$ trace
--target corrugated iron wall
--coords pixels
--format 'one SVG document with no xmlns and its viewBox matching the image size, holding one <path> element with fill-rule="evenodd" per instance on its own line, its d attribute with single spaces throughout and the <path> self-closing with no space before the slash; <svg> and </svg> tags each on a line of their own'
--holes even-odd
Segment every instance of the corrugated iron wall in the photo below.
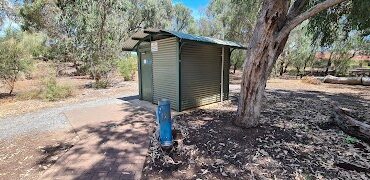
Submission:
<svg viewBox="0 0 370 180">
<path fill-rule="evenodd" d="M 190 42 L 185 42 L 181 49 L 181 81 L 181 110 L 204 105 L 220 101 L 221 95 L 221 90 L 220 86 L 221 80 L 221 63 L 222 47 Z"/>
<path fill-rule="evenodd" d="M 224 73 L 223 81 L 224 85 L 223 94 L 223 100 L 228 100 L 229 98 L 229 77 L 230 61 L 230 48 L 228 47 L 224 47 Z"/>
<path fill-rule="evenodd" d="M 153 58 L 153 99 L 154 103 L 156 103 L 163 98 L 169 99 L 171 103 L 171 108 L 178 110 L 179 104 L 178 100 L 179 94 L 179 79 L 178 46 L 178 42 L 177 38 L 168 38 L 166 39 L 158 40 L 158 52 L 152 52 Z"/>
<path fill-rule="evenodd" d="M 142 52 L 146 52 L 150 51 L 150 43 L 145 42 L 141 42 L 143 43 L 139 44 L 137 51 L 138 61 L 138 75 L 139 91 L 139 99 L 143 100 L 142 87 L 142 80 L 141 73 L 142 75 L 141 60 L 141 54 Z"/>
</svg>

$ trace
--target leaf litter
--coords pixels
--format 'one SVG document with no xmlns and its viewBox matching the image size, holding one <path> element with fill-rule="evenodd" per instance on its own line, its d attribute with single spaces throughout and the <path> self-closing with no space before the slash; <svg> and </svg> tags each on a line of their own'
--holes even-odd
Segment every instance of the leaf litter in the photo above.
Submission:
<svg viewBox="0 0 370 180">
<path fill-rule="evenodd" d="M 233 125 L 232 120 L 236 118 L 237 94 L 233 96 L 232 100 L 208 106 L 173 117 L 174 121 L 174 147 L 169 150 L 163 150 L 157 139 L 158 133 L 153 133 L 148 157 L 143 170 L 143 179 L 260 179 L 370 179 L 370 149 L 369 145 L 359 140 L 348 143 L 349 137 L 332 123 L 332 112 L 330 108 L 328 99 L 341 102 L 362 117 L 368 117 L 367 107 L 355 102 L 349 103 L 346 97 L 334 97 L 330 95 L 312 92 L 288 92 L 276 90 L 267 91 L 263 105 L 261 119 L 263 123 L 258 127 L 250 129 L 242 129 Z M 356 168 L 345 167 L 352 164 Z M 354 97 L 351 101 L 357 101 Z"/>
</svg>

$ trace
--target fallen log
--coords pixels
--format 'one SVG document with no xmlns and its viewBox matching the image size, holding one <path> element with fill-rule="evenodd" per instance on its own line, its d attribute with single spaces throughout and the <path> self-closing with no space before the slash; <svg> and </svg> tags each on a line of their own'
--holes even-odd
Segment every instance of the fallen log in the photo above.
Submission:
<svg viewBox="0 0 370 180">
<path fill-rule="evenodd" d="M 357 85 L 362 85 L 362 78 L 360 77 L 337 77 L 329 75 L 324 78 L 324 83 L 340 84 Z"/>
<path fill-rule="evenodd" d="M 370 77 L 362 77 L 362 84 L 366 86 L 370 86 Z"/>
<path fill-rule="evenodd" d="M 343 131 L 347 134 L 353 136 L 366 142 L 366 143 L 370 143 L 370 125 L 356 120 L 350 116 L 348 114 L 345 110 L 339 107 L 338 104 L 333 102 L 332 106 L 334 110 L 334 120 L 337 126 Z"/>
</svg>

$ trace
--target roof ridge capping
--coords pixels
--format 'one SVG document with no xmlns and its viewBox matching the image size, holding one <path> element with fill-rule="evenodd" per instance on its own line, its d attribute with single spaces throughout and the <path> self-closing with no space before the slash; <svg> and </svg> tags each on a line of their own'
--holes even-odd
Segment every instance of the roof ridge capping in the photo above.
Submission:
<svg viewBox="0 0 370 180">
<path fill-rule="evenodd" d="M 161 34 L 163 33 L 180 38 L 181 39 L 206 43 L 228 46 L 239 49 L 248 49 L 240 43 L 235 42 L 226 40 L 223 40 L 211 37 L 189 34 L 181 32 L 168 30 L 164 30 L 152 28 L 148 28 L 148 29 L 141 30 L 135 33 L 127 40 L 123 43 L 123 45 L 122 50 L 126 50 L 130 51 L 134 50 L 141 41 L 140 40 L 140 39 L 144 39 L 148 37 L 149 35 L 154 34 Z"/>
<path fill-rule="evenodd" d="M 176 31 L 164 30 L 159 30 L 162 32 L 166 32 L 174 35 L 181 39 L 185 39 L 190 40 L 204 42 L 216 44 L 222 45 L 229 46 L 237 48 L 246 49 L 241 43 L 239 43 L 227 40 L 223 40 L 211 37 L 195 35 Z"/>
</svg>

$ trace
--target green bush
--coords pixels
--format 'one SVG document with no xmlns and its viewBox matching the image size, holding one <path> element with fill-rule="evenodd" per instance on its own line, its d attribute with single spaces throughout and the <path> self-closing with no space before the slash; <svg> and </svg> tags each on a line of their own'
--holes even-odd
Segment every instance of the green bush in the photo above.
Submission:
<svg viewBox="0 0 370 180">
<path fill-rule="evenodd" d="M 344 76 L 348 75 L 348 74 L 350 67 L 350 59 L 343 59 L 339 60 L 336 60 L 334 63 L 335 68 L 336 72 L 335 75 L 338 76 Z"/>
<path fill-rule="evenodd" d="M 22 37 L 22 32 L 15 31 L 8 29 L 6 33 L 5 37 L 1 38 L 0 36 L 0 79 L 9 91 L 10 96 L 15 88 L 15 83 L 18 79 L 21 73 L 28 74 L 32 68 L 32 64 L 31 57 L 30 53 L 25 49 L 26 45 L 19 42 Z"/>
<path fill-rule="evenodd" d="M 134 56 L 129 56 L 128 58 L 122 59 L 117 62 L 117 67 L 119 72 L 126 82 L 127 81 L 134 80 L 136 69 L 137 71 L 137 58 Z"/>
<path fill-rule="evenodd" d="M 41 92 L 41 97 L 46 100 L 51 101 L 55 101 L 69 97 L 72 95 L 72 88 L 69 86 L 63 85 L 59 85 L 54 77 L 50 78 L 47 78 L 43 83 L 43 88 Z"/>
<path fill-rule="evenodd" d="M 98 80 L 100 81 L 95 81 L 92 85 L 93 88 L 100 89 L 104 89 L 108 87 L 110 83 L 109 82 L 108 80 Z"/>
<path fill-rule="evenodd" d="M 326 68 L 328 62 L 326 61 L 328 60 L 314 60 L 312 63 L 312 68 Z"/>
<path fill-rule="evenodd" d="M 345 140 L 346 143 L 349 144 L 353 144 L 358 143 L 359 140 L 356 138 L 351 136 L 347 136 Z"/>
</svg>

